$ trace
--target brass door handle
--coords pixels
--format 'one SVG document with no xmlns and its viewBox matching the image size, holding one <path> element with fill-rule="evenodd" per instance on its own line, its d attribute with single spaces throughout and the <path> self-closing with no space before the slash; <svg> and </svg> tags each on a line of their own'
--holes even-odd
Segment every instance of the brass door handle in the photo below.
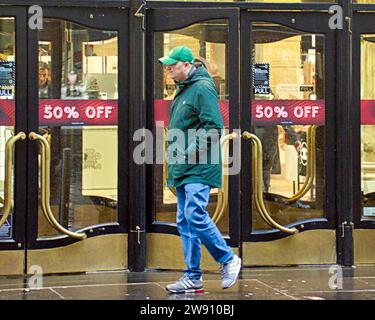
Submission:
<svg viewBox="0 0 375 320">
<path fill-rule="evenodd" d="M 5 170 L 4 193 L 4 204 L 2 212 L 2 217 L 0 221 L 0 228 L 4 224 L 8 217 L 11 211 L 13 206 L 12 195 L 12 180 L 11 175 L 12 177 L 13 154 L 13 148 L 15 144 L 18 140 L 23 140 L 26 138 L 26 134 L 22 131 L 8 139 L 5 145 Z"/>
<path fill-rule="evenodd" d="M 304 196 L 311 188 L 313 184 L 315 178 L 316 172 L 316 160 L 315 137 L 315 131 L 317 127 L 316 125 L 312 125 L 307 129 L 306 139 L 308 151 L 307 149 L 307 167 L 305 179 L 303 184 L 300 190 L 295 194 L 291 197 L 285 199 L 284 202 L 286 204 L 295 202 Z"/>
<path fill-rule="evenodd" d="M 246 140 L 251 139 L 253 148 L 252 157 L 253 155 L 253 172 L 254 196 L 255 204 L 260 215 L 263 220 L 270 226 L 284 232 L 289 234 L 293 234 L 298 233 L 298 229 L 285 227 L 281 225 L 274 221 L 268 212 L 265 206 L 263 198 L 263 163 L 262 144 L 259 138 L 255 135 L 245 131 L 241 136 Z"/>
<path fill-rule="evenodd" d="M 68 230 L 61 225 L 59 223 L 55 218 L 50 207 L 50 172 L 51 152 L 50 145 L 45 137 L 34 132 L 30 132 L 29 137 L 32 140 L 38 140 L 40 144 L 41 148 L 41 190 L 42 200 L 41 198 L 42 211 L 46 219 L 51 226 L 58 231 L 71 237 L 80 239 L 82 240 L 87 238 L 87 235 L 84 233 L 79 233 Z"/>
<path fill-rule="evenodd" d="M 228 205 L 229 193 L 229 186 L 228 175 L 224 174 L 224 170 L 223 170 L 222 177 L 222 188 L 218 189 L 217 202 L 216 208 L 214 213 L 212 217 L 212 219 L 217 225 L 223 216 L 225 210 Z M 233 132 L 224 136 L 223 136 L 220 142 L 221 144 L 222 161 L 222 165 L 223 169 L 225 165 L 224 156 L 225 149 L 229 143 L 229 141 L 234 139 L 238 137 L 238 133 Z"/>
</svg>

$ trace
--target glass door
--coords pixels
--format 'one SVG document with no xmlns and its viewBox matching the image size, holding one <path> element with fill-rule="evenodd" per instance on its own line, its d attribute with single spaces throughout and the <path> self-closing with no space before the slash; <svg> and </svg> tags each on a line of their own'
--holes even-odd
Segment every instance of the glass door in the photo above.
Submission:
<svg viewBox="0 0 375 320">
<path fill-rule="evenodd" d="M 30 31 L 29 38 L 30 65 L 32 66 L 29 80 L 31 108 L 29 114 L 29 169 L 28 184 L 29 188 L 28 239 L 28 265 L 40 265 L 44 273 L 123 269 L 127 268 L 127 236 L 126 232 L 127 202 L 127 171 L 128 157 L 126 149 L 127 141 L 128 106 L 127 99 L 127 9 L 102 9 L 88 8 L 60 9 L 44 8 L 43 29 Z"/>
<path fill-rule="evenodd" d="M 373 246 L 375 242 L 375 134 L 375 93 L 374 89 L 375 77 L 374 73 L 375 63 L 374 57 L 375 49 L 375 27 L 372 25 L 375 17 L 374 13 L 354 13 L 353 18 L 353 99 L 354 102 L 352 111 L 354 132 L 353 143 L 356 147 L 353 152 L 355 156 L 354 159 L 354 191 L 354 258 L 355 264 L 368 263 L 373 263 L 375 260 L 375 256 L 373 252 Z"/>
<path fill-rule="evenodd" d="M 25 243 L 26 183 L 26 155 L 27 145 L 26 134 L 27 104 L 26 87 L 27 52 L 24 46 L 26 42 L 26 8 L 9 8 L 3 7 L 0 12 L 0 275 L 24 274 L 25 254 Z"/>
<path fill-rule="evenodd" d="M 334 173 L 332 169 L 334 165 L 334 63 L 334 33 L 328 27 L 328 14 L 298 12 L 292 13 L 258 13 L 252 12 L 243 14 L 241 25 L 241 58 L 242 114 L 241 119 L 242 139 L 242 169 L 241 173 L 242 199 L 242 250 L 244 265 L 327 264 L 336 262 L 336 241 L 334 207 Z"/>
<path fill-rule="evenodd" d="M 212 218 L 230 245 L 234 247 L 238 247 L 239 225 L 239 167 L 233 169 L 234 164 L 228 161 L 235 145 L 239 151 L 238 145 L 240 141 L 239 136 L 234 130 L 239 128 L 238 81 L 238 9 L 175 9 L 164 8 L 147 10 L 146 46 L 147 50 L 146 83 L 147 93 L 146 100 L 147 128 L 153 133 L 155 149 L 148 166 L 147 175 L 147 188 L 150 192 L 147 205 L 147 256 L 146 267 L 151 268 L 175 268 L 182 263 L 181 243 L 176 225 L 177 199 L 175 189 L 167 187 L 166 147 L 161 155 L 157 153 L 160 146 L 166 146 L 169 120 L 169 109 L 175 93 L 176 87 L 174 81 L 163 72 L 163 68 L 157 59 L 167 54 L 175 47 L 181 45 L 188 46 L 193 52 L 196 58 L 194 63 L 198 67 L 206 68 L 214 80 L 219 98 L 219 104 L 223 119 L 224 125 L 221 141 L 222 153 L 225 159 L 223 166 L 229 166 L 233 168 L 231 175 L 223 173 L 223 188 L 211 190 L 210 200 L 207 209 L 210 213 Z M 202 256 L 205 267 L 216 266 L 206 249 L 202 248 Z"/>
</svg>

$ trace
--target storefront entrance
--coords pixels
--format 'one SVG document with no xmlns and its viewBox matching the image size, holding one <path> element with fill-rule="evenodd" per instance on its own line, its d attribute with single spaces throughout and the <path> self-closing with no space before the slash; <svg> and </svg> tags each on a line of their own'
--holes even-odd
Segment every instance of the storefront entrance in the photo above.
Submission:
<svg viewBox="0 0 375 320">
<path fill-rule="evenodd" d="M 37 29 L 27 28 L 27 8 L 1 8 L 0 26 L 1 44 L 0 52 L 1 74 L 1 192 L 3 205 L 1 219 L 0 274 L 16 274 L 29 273 L 32 266 L 40 266 L 43 273 L 75 272 L 123 269 L 127 268 L 127 247 L 126 220 L 127 186 L 124 176 L 127 152 L 118 147 L 119 142 L 124 145 L 125 133 L 128 119 L 125 115 L 127 107 L 126 95 L 127 73 L 127 11 L 119 9 L 65 8 L 43 8 L 43 28 Z"/>
<path fill-rule="evenodd" d="M 175 220 L 177 202 L 175 191 L 166 186 L 167 173 L 165 161 L 136 164 L 132 154 L 141 141 L 133 136 L 139 128 L 151 130 L 154 141 L 151 158 L 160 160 L 160 146 L 164 146 L 164 160 L 170 106 L 176 87 L 157 60 L 177 45 L 187 45 L 194 51 L 197 67 L 207 68 L 215 83 L 225 127 L 221 141 L 223 161 L 223 188 L 212 189 L 208 210 L 229 244 L 242 258 L 244 266 L 374 263 L 375 257 L 372 250 L 374 222 L 373 191 L 372 101 L 373 91 L 373 13 L 356 13 L 340 32 L 329 27 L 330 12 L 328 4 L 289 4 L 278 8 L 276 4 L 207 4 L 124 1 L 120 4 L 100 3 L 96 8 L 67 1 L 58 8 L 51 4 L 43 6 L 43 28 L 30 26 L 32 15 L 26 6 L 1 6 L 0 18 L 0 274 L 29 274 L 35 265 L 41 267 L 43 273 L 63 273 L 108 270 L 180 269 L 184 267 L 182 251 Z M 203 247 L 202 268 L 216 270 L 218 266 Z M 354 107 L 349 109 L 351 98 L 346 99 L 348 81 L 353 85 Z M 350 138 L 350 147 L 342 148 L 343 133 Z M 351 57 L 349 51 L 353 53 L 353 74 L 348 66 Z M 350 40 L 354 48 L 344 46 Z"/>
<path fill-rule="evenodd" d="M 148 86 L 147 106 L 154 106 L 148 113 L 148 127 L 155 132 L 162 126 L 166 132 L 168 123 L 168 111 L 175 88 L 174 83 L 164 73 L 156 58 L 166 55 L 173 47 L 184 44 L 192 48 L 197 58 L 196 63 L 205 66 L 212 75 L 218 90 L 221 110 L 225 125 L 225 130 L 222 140 L 222 153 L 230 162 L 228 174 L 223 176 L 223 188 L 211 190 L 211 200 L 208 208 L 222 233 L 226 235 L 228 242 L 240 252 L 245 266 L 266 265 L 331 264 L 336 263 L 336 238 L 334 194 L 334 151 L 330 146 L 334 145 L 334 84 L 335 34 L 328 27 L 328 13 L 258 12 L 241 12 L 236 9 L 163 9 L 150 10 L 146 33 L 148 53 L 147 64 Z M 176 196 L 174 191 L 166 187 L 166 167 L 161 164 L 150 167 L 148 189 L 153 190 L 154 199 L 149 199 L 148 215 L 147 266 L 151 268 L 173 268 L 182 266 L 180 242 L 175 224 Z M 202 265 L 217 267 L 205 250 Z M 232 159 L 240 156 L 239 170 Z"/>
</svg>

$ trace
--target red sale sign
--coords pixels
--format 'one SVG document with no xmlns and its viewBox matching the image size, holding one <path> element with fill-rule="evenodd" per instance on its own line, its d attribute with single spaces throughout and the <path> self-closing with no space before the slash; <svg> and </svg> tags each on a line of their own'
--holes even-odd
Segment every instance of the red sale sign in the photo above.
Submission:
<svg viewBox="0 0 375 320">
<path fill-rule="evenodd" d="M 69 100 L 47 99 L 42 99 L 39 104 L 39 119 L 40 125 L 46 126 L 81 125 L 117 125 L 118 121 L 117 113 L 118 105 L 117 100 Z"/>
<path fill-rule="evenodd" d="M 284 124 L 301 125 L 325 125 L 325 100 L 252 100 L 252 123 L 255 125 L 267 126 L 268 125 L 280 125 Z"/>
<path fill-rule="evenodd" d="M 71 100 L 49 99 L 41 99 L 39 103 L 39 119 L 40 125 L 45 126 L 104 125 L 118 125 L 118 100 Z M 325 121 L 325 105 L 324 100 L 252 100 L 252 121 L 254 125 L 300 124 L 311 124 L 324 125 Z M 0 126 L 12 126 L 15 122 L 15 105 L 13 100 L 7 99 L 0 99 Z M 375 125 L 375 100 L 361 100 L 361 125 Z M 163 121 L 165 126 L 168 126 L 170 109 L 172 100 L 155 100 L 155 121 Z M 229 104 L 228 100 L 219 100 L 219 106 L 222 114 L 225 127 L 229 127 Z"/>
<path fill-rule="evenodd" d="M 364 125 L 374 125 L 375 123 L 375 100 L 361 100 L 361 124 Z"/>
<path fill-rule="evenodd" d="M 325 117 L 325 104 L 324 100 L 252 100 L 252 123 L 255 125 L 267 126 L 267 125 L 290 124 L 311 124 L 324 125 Z M 155 121 L 163 121 L 165 126 L 168 126 L 170 108 L 172 101 L 170 100 L 155 100 Z M 219 105 L 225 127 L 229 126 L 229 100 L 220 100 Z"/>
<path fill-rule="evenodd" d="M 155 100 L 154 103 L 155 108 L 154 111 L 155 115 L 154 116 L 155 121 L 164 122 L 164 126 L 167 127 L 169 123 L 170 111 L 170 107 L 173 101 L 171 100 Z M 229 127 L 229 101 L 227 100 L 220 100 L 219 103 L 220 110 L 223 118 L 224 125 L 225 127 Z"/>
<path fill-rule="evenodd" d="M 14 101 L 9 99 L 0 99 L 0 125 L 3 126 L 13 126 L 15 121 L 15 108 Z"/>
</svg>

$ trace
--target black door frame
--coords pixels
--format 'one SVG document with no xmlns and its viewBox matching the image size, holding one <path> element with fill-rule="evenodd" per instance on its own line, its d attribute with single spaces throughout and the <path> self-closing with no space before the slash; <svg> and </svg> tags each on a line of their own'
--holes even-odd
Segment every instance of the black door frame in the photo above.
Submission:
<svg viewBox="0 0 375 320">
<path fill-rule="evenodd" d="M 128 57 L 125 53 L 129 52 L 128 35 L 128 10 L 124 8 L 87 8 L 81 7 L 77 8 L 65 7 L 43 7 L 43 18 L 49 19 L 59 19 L 79 24 L 90 28 L 106 30 L 114 30 L 119 32 L 118 43 L 118 159 L 118 222 L 87 227 L 83 229 L 89 238 L 101 235 L 109 234 L 124 233 L 128 232 L 129 204 L 129 164 L 130 160 L 129 149 L 119 147 L 130 145 L 129 126 L 131 113 L 129 106 L 128 88 L 129 82 Z M 74 243 L 80 240 L 63 235 L 38 240 L 38 141 L 28 141 L 28 172 L 27 179 L 28 183 L 27 216 L 27 249 L 41 249 L 59 247 Z M 37 30 L 28 29 L 28 75 L 28 114 L 24 117 L 28 118 L 28 133 L 33 131 L 38 133 L 39 125 L 38 69 L 38 37 Z"/>
<path fill-rule="evenodd" d="M 16 79 L 15 90 L 16 94 L 15 99 L 15 120 L 14 135 L 22 131 L 26 133 L 27 129 L 27 97 L 25 93 L 27 89 L 27 79 L 25 70 L 27 70 L 27 51 L 23 49 L 27 39 L 25 27 L 27 23 L 27 12 L 25 7 L 2 7 L 0 11 L 0 17 L 15 17 L 15 40 L 16 54 L 15 59 L 16 65 L 15 69 L 16 75 Z M 0 250 L 25 250 L 26 232 L 25 234 L 26 216 L 26 184 L 23 182 L 26 180 L 27 170 L 26 162 L 27 156 L 27 140 L 19 141 L 15 144 L 15 161 L 13 170 L 14 180 L 14 208 L 12 212 L 13 218 L 12 224 L 13 232 L 13 238 L 10 240 L 0 240 Z"/>
<path fill-rule="evenodd" d="M 231 111 L 229 122 L 229 131 L 239 128 L 239 106 L 238 69 L 239 65 L 238 38 L 238 32 L 239 10 L 236 8 L 215 8 L 215 10 L 204 8 L 172 8 L 166 7 L 162 8 L 148 9 L 146 20 L 146 46 L 147 50 L 146 55 L 146 106 L 150 106 L 154 106 L 154 96 L 153 91 L 154 75 L 154 60 L 159 57 L 154 57 L 154 32 L 170 31 L 186 27 L 190 25 L 204 21 L 218 19 L 228 19 L 230 37 L 228 37 L 229 67 L 230 72 L 228 84 L 229 88 L 229 108 Z M 153 196 L 147 198 L 147 232 L 164 233 L 178 235 L 177 224 L 154 221 L 155 205 L 155 165 L 147 165 L 147 188 Z M 229 245 L 234 246 L 238 246 L 239 242 L 239 217 L 240 203 L 239 174 L 229 176 L 229 208 L 230 215 L 229 224 L 229 237 L 225 237 Z M 155 132 L 154 108 L 152 107 L 147 111 L 147 123 L 146 127 Z"/>
<path fill-rule="evenodd" d="M 242 103 L 241 128 L 242 132 L 246 130 L 251 132 L 251 104 L 253 93 L 251 89 L 252 78 L 251 65 L 251 50 L 252 46 L 251 31 L 251 24 L 258 21 L 263 22 L 270 22 L 285 26 L 295 30 L 325 35 L 324 52 L 325 76 L 324 82 L 325 102 L 325 145 L 335 145 L 335 102 L 334 85 L 335 65 L 331 62 L 335 56 L 335 33 L 328 26 L 328 21 L 329 17 L 328 13 L 312 12 L 274 12 L 270 14 L 267 12 L 243 12 L 241 19 L 241 99 Z M 250 195 L 252 191 L 251 183 L 248 183 L 251 173 L 250 158 L 251 160 L 250 141 L 243 141 L 242 150 L 242 168 L 241 172 L 242 192 L 242 235 L 243 241 L 250 241 L 254 242 L 263 241 L 270 241 L 290 236 L 292 236 L 277 229 L 272 230 L 252 232 L 252 214 L 257 214 L 251 212 L 252 204 L 251 197 L 244 195 Z M 333 148 L 329 148 L 325 147 L 325 167 L 324 171 L 326 188 L 325 193 L 324 209 L 325 217 L 300 221 L 289 225 L 289 227 L 295 227 L 301 232 L 318 229 L 335 229 L 336 225 L 334 192 L 335 188 L 335 154 Z"/>
</svg>

